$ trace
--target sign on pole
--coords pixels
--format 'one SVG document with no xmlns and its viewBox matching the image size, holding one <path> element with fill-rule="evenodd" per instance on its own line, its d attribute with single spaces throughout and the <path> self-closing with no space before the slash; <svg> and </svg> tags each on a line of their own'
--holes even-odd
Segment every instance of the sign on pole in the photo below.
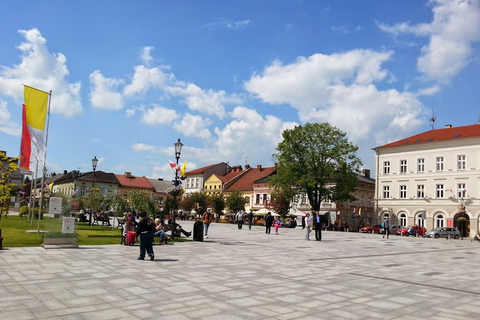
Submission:
<svg viewBox="0 0 480 320">
<path fill-rule="evenodd" d="M 49 202 L 49 214 L 58 215 L 60 215 L 62 211 L 62 200 L 64 200 L 60 197 L 50 197 Z"/>
</svg>

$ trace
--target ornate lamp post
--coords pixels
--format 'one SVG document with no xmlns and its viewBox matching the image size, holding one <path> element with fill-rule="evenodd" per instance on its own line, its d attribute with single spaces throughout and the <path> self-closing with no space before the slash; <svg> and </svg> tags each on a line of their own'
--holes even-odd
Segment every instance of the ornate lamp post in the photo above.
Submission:
<svg viewBox="0 0 480 320">
<path fill-rule="evenodd" d="M 175 178 L 174 182 L 175 186 L 174 201 L 173 216 L 172 223 L 171 238 L 173 241 L 174 237 L 176 227 L 175 220 L 175 219 L 177 208 L 177 187 L 179 190 L 179 180 L 178 171 L 176 168 L 175 173 Z M 178 165 L 181 152 L 183 145 L 180 140 L 179 138 L 178 140 L 175 144 L 174 142 L 175 152 L 176 164 L 178 169 Z"/>
<path fill-rule="evenodd" d="M 98 160 L 95 155 L 94 158 L 92 160 L 93 173 L 92 180 L 92 196 L 93 194 L 93 190 L 95 183 L 95 172 L 97 167 L 98 161 Z M 93 211 L 92 213 L 93 208 L 90 208 L 89 219 L 89 224 L 92 225 L 92 217 Z"/>
</svg>

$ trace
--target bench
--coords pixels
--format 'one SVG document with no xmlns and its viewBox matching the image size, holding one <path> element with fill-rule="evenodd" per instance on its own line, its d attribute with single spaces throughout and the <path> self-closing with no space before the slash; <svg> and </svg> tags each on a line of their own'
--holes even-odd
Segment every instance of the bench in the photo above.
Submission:
<svg viewBox="0 0 480 320">
<path fill-rule="evenodd" d="M 105 215 L 97 216 L 96 215 L 92 218 L 94 218 L 93 224 L 95 225 L 99 225 L 98 222 L 102 222 L 102 225 L 106 225 L 111 226 L 110 219 L 108 215 Z"/>
</svg>

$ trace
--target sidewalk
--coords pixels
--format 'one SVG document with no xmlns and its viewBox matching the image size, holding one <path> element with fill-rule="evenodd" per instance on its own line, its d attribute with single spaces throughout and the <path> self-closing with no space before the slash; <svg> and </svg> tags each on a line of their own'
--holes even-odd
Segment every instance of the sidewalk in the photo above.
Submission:
<svg viewBox="0 0 480 320">
<path fill-rule="evenodd" d="M 77 249 L 8 248 L 0 252 L 0 319 L 201 319 L 217 320 L 232 319 L 411 319 L 480 319 L 480 294 L 478 270 L 480 263 L 480 243 L 463 240 L 430 239 L 392 236 L 387 240 L 378 235 L 338 232 L 323 232 L 323 241 L 305 241 L 303 229 L 280 229 L 279 235 L 266 235 L 263 227 L 237 229 L 237 225 L 213 223 L 210 227 L 210 238 L 202 242 L 184 242 L 171 245 L 154 246 L 155 261 L 137 261 L 139 247 L 118 245 L 81 247 Z M 192 221 L 178 221 L 187 230 L 192 230 Z"/>
</svg>

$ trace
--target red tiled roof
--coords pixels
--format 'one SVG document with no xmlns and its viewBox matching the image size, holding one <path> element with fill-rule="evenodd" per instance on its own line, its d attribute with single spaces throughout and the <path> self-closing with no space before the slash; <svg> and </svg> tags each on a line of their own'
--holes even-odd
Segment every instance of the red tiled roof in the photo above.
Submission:
<svg viewBox="0 0 480 320">
<path fill-rule="evenodd" d="M 200 174 L 204 173 L 204 171 L 217 165 L 218 164 L 215 164 L 211 165 L 200 168 L 190 171 L 185 172 L 185 175 L 189 175 Z"/>
<path fill-rule="evenodd" d="M 235 170 L 235 169 L 223 176 L 217 176 L 222 182 L 224 184 L 238 176 L 245 173 L 248 169 L 242 170 L 240 166 L 239 169 Z"/>
<path fill-rule="evenodd" d="M 375 149 L 390 147 L 409 145 L 421 144 L 441 141 L 462 139 L 467 138 L 476 137 L 480 137 L 480 124 L 476 124 L 472 125 L 456 127 L 448 127 L 440 129 L 436 129 L 424 132 L 404 139 L 393 142 L 374 148 Z"/>
<path fill-rule="evenodd" d="M 252 168 L 248 171 L 241 177 L 229 187 L 224 191 L 228 192 L 236 190 L 243 191 L 249 190 L 253 190 L 253 185 L 255 181 L 263 178 L 272 174 L 276 172 L 276 167 L 272 167 L 262 168 L 256 167 L 258 168 Z"/>
<path fill-rule="evenodd" d="M 124 187 L 135 188 L 149 189 L 153 189 L 153 187 L 149 180 L 144 176 L 140 177 L 130 176 L 132 177 L 127 177 L 124 175 L 119 174 L 115 174 L 115 176 L 119 182 L 120 186 Z"/>
</svg>

